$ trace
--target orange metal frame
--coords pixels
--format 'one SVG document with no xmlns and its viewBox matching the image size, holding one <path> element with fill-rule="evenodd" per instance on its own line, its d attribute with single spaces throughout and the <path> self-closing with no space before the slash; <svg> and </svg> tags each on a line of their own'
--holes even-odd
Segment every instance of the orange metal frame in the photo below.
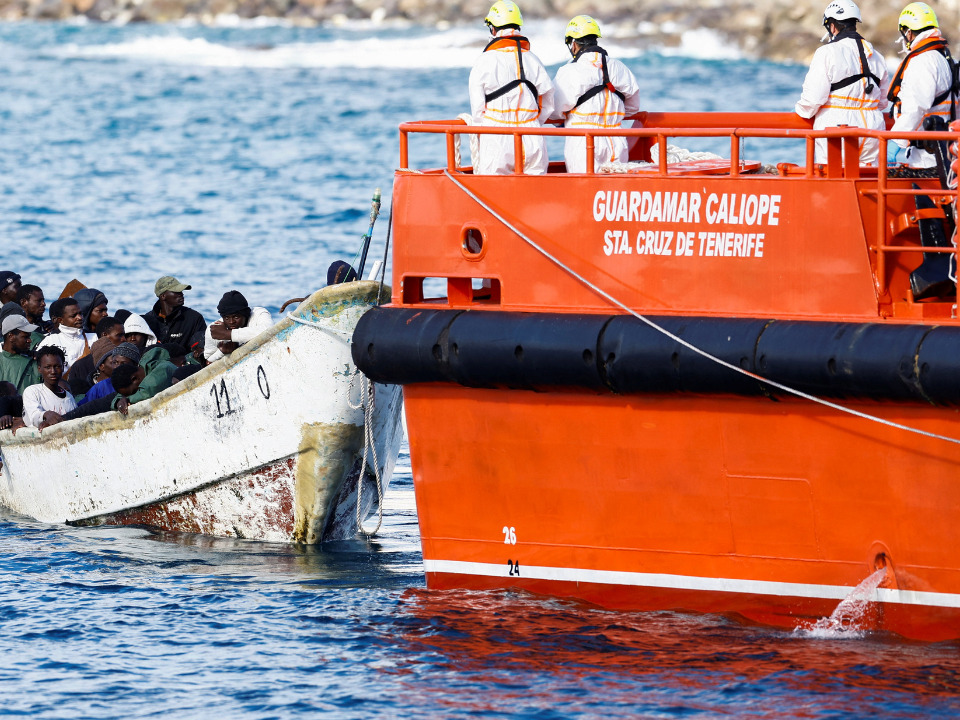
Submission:
<svg viewBox="0 0 960 720">
<path fill-rule="evenodd" d="M 443 134 L 446 139 L 447 170 L 452 173 L 463 173 L 470 168 L 456 164 L 458 135 L 467 134 L 511 135 L 514 139 L 515 156 L 521 156 L 522 140 L 525 135 L 553 137 L 586 136 L 587 175 L 594 175 L 595 137 L 624 137 L 655 143 L 660 149 L 656 172 L 643 175 L 652 179 L 671 176 L 666 153 L 667 141 L 672 138 L 703 138 L 728 137 L 730 141 L 730 169 L 728 177 L 740 177 L 742 164 L 740 141 L 745 138 L 764 138 L 801 139 L 805 141 L 805 163 L 802 174 L 783 176 L 783 180 L 858 179 L 876 178 L 876 188 L 861 188 L 857 191 L 865 196 L 877 198 L 875 243 L 868 249 L 877 256 L 876 280 L 879 293 L 885 293 L 887 254 L 912 253 L 952 253 L 960 259 L 960 248 L 939 248 L 914 245 L 897 245 L 892 242 L 893 224 L 887 222 L 888 198 L 892 196 L 933 196 L 938 204 L 956 203 L 957 189 L 944 189 L 931 193 L 930 188 L 889 188 L 886 143 L 889 139 L 958 141 L 957 132 L 902 132 L 878 131 L 847 127 L 813 130 L 812 123 L 792 113 L 666 113 L 642 112 L 630 118 L 638 124 L 631 128 L 613 129 L 570 129 L 554 127 L 512 128 L 468 126 L 460 119 L 410 122 L 400 125 L 400 171 L 410 170 L 409 135 L 414 134 Z M 862 167 L 859 163 L 860 140 L 875 137 L 879 142 L 878 167 Z M 821 166 L 814 163 L 815 139 L 827 139 L 827 162 Z M 518 164 L 514 173 L 524 175 L 523 166 Z"/>
</svg>

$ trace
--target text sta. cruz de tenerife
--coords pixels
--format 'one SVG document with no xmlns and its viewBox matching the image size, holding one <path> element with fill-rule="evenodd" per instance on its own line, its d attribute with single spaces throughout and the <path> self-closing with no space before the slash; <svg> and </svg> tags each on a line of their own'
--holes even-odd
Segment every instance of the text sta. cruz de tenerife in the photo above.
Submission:
<svg viewBox="0 0 960 720">
<path fill-rule="evenodd" d="M 593 216 L 596 222 L 696 226 L 691 230 L 666 229 L 662 227 L 611 228 L 604 231 L 603 250 L 605 255 L 660 255 L 746 258 L 763 256 L 765 233 L 756 229 L 779 225 L 780 195 L 731 193 L 638 191 L 597 191 L 593 199 Z M 725 226 L 716 230 L 700 229 L 704 226 Z"/>
</svg>

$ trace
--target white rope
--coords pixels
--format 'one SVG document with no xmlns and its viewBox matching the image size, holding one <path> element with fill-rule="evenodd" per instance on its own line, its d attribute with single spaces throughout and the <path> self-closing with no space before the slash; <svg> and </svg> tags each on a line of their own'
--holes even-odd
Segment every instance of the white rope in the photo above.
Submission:
<svg viewBox="0 0 960 720">
<path fill-rule="evenodd" d="M 288 313 L 286 317 L 297 323 L 309 326 L 318 329 L 349 346 L 352 341 L 352 334 L 348 334 L 337 331 L 325 326 L 321 323 L 303 318 L 292 313 Z"/>
<path fill-rule="evenodd" d="M 719 365 L 803 399 L 870 421 L 923 436 L 960 445 L 960 439 L 940 435 L 867 414 L 817 397 L 756 374 L 714 356 L 682 339 L 631 308 L 597 286 L 560 261 L 514 226 L 457 180 L 448 170 L 444 170 L 444 174 L 467 195 L 515 234 L 549 260 L 599 295 L 660 333 L 697 354 Z"/>
<path fill-rule="evenodd" d="M 363 430 L 364 446 L 361 467 L 357 481 L 356 523 L 358 532 L 370 538 L 377 533 L 382 525 L 383 513 L 383 491 L 381 475 L 373 431 L 374 421 L 373 414 L 375 406 L 375 387 L 364 374 L 360 373 L 351 380 L 350 387 L 351 391 L 357 377 L 361 377 L 360 401 L 355 405 L 348 399 L 348 404 L 355 409 L 364 408 L 364 426 Z M 370 531 L 365 530 L 362 523 L 361 511 L 364 480 L 368 463 L 368 450 L 372 457 L 378 498 L 377 521 L 376 527 Z"/>
</svg>

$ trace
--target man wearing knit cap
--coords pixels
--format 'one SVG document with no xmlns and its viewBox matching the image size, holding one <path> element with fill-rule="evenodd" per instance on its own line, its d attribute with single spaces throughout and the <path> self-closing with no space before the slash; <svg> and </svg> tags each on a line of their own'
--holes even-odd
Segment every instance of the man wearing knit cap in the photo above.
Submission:
<svg viewBox="0 0 960 720">
<path fill-rule="evenodd" d="M 120 355 L 116 352 L 120 346 L 114 344 L 109 338 L 101 337 L 94 344 L 91 352 L 94 368 L 91 378 L 93 384 L 83 397 L 77 400 L 78 407 L 92 401 L 115 393 L 111 378 L 114 370 L 119 365 Z M 122 343 L 138 358 L 139 354 L 134 346 L 127 343 Z M 129 362 L 136 363 L 134 359 Z"/>
<path fill-rule="evenodd" d="M 262 307 L 251 308 L 246 299 L 239 291 L 231 290 L 224 294 L 219 303 L 217 309 L 222 318 L 207 328 L 205 336 L 204 356 L 208 362 L 213 362 L 231 353 L 242 345 L 273 325 L 269 311 Z"/>
<path fill-rule="evenodd" d="M 158 343 L 175 343 L 186 346 L 192 337 L 206 330 L 206 322 L 200 313 L 184 305 L 184 291 L 192 289 L 190 285 L 181 282 L 174 276 L 162 276 L 155 284 L 154 290 L 158 299 L 151 311 L 144 316 Z"/>
<path fill-rule="evenodd" d="M 17 301 L 21 285 L 21 276 L 13 271 L 0 271 L 0 305 L 13 301 Z"/>
</svg>

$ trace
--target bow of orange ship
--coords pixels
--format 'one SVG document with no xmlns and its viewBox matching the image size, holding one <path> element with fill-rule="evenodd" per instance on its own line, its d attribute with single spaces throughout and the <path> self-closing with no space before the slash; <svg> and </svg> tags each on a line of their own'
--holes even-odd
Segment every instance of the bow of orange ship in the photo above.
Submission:
<svg viewBox="0 0 960 720">
<path fill-rule="evenodd" d="M 470 129 L 512 135 L 519 149 L 524 134 L 587 134 L 588 168 L 597 136 L 628 134 L 636 162 L 585 174 L 568 174 L 558 162 L 544 175 L 478 176 L 460 162 L 457 142 L 468 129 L 454 120 L 401 125 L 401 165 L 395 183 L 392 302 L 365 314 L 353 337 L 356 365 L 377 382 L 402 384 L 426 576 L 429 588 L 518 588 L 623 609 L 721 613 L 792 629 L 828 615 L 867 578 L 879 578 L 864 627 L 929 641 L 960 638 L 960 349 L 953 236 L 956 191 L 950 175 L 885 168 L 885 132 L 843 128 L 818 131 L 791 114 L 645 114 L 631 130 Z M 705 136 L 728 147 L 729 157 L 668 162 L 667 142 Z M 805 151 L 806 163 L 768 165 L 741 155 L 745 137 L 752 147 L 795 145 Z M 410 147 L 429 135 L 446 140 L 446 167 L 413 168 Z M 859 166 L 858 147 L 865 136 L 880 139 L 881 168 Z M 956 132 L 897 135 L 935 144 L 944 155 Z M 814 139 L 827 137 L 828 163 L 814 165 Z"/>
</svg>

